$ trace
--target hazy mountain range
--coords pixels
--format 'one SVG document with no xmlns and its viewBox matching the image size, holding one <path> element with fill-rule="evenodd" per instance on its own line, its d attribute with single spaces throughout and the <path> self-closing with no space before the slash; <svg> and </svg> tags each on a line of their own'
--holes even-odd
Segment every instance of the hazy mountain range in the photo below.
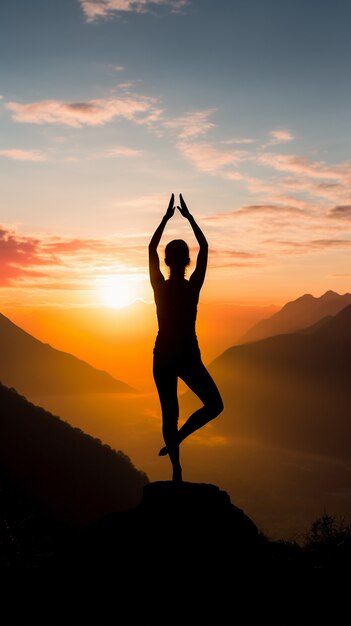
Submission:
<svg viewBox="0 0 351 626">
<path fill-rule="evenodd" d="M 239 343 L 245 343 L 259 340 L 271 336 L 283 333 L 290 333 L 300 329 L 314 324 L 324 317 L 335 315 L 344 308 L 351 303 L 351 293 L 340 295 L 333 291 L 329 290 L 318 299 L 310 294 L 306 294 L 293 301 L 287 303 L 282 309 L 275 313 L 270 317 L 259 321 L 240 338 Z"/>
<path fill-rule="evenodd" d="M 53 394 L 113 392 L 120 393 L 133 391 L 129 385 L 113 378 L 110 374 L 92 367 L 87 363 L 69 354 L 56 349 L 47 344 L 43 343 L 26 332 L 0 313 L 0 340 L 1 344 L 0 357 L 0 381 L 7 386 L 16 388 L 19 392 L 30 396 L 38 394 Z"/>
<path fill-rule="evenodd" d="M 209 368 L 224 396 L 225 418 L 215 421 L 216 431 L 241 437 L 248 437 L 286 447 L 349 459 L 351 455 L 351 385 L 351 304 L 335 315 L 303 331 L 278 335 L 247 344 L 232 347 L 212 362 Z"/>
<path fill-rule="evenodd" d="M 72 426 L 41 408 L 32 404 L 13 390 L 0 384 L 0 467 L 13 482 L 58 519 L 73 524 L 81 524 L 92 522 L 109 513 L 128 509 L 138 504 L 142 493 L 142 488 L 148 481 L 146 474 L 136 469 L 129 458 L 121 452 L 117 452 L 97 439 Z"/>
</svg>

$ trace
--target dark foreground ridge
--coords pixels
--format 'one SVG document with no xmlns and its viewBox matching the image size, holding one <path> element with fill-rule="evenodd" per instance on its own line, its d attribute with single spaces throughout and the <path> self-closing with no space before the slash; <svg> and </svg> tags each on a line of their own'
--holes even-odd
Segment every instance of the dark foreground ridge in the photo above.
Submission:
<svg viewBox="0 0 351 626">
<path fill-rule="evenodd" d="M 25 505 L 17 502 L 17 509 L 22 511 L 22 527 L 27 525 L 27 532 L 11 537 L 12 546 L 2 564 L 3 582 L 2 625 L 41 626 L 225 626 L 304 626 L 321 625 L 336 626 L 349 624 L 348 576 L 350 549 L 322 554 L 322 559 L 296 545 L 270 541 L 261 534 L 252 520 L 230 501 L 228 494 L 213 484 L 184 483 L 179 485 L 167 481 L 145 484 L 140 504 L 130 510 L 113 513 L 88 526 L 74 529 L 51 525 L 47 519 L 45 545 L 30 540 L 42 517 L 33 507 L 27 519 L 23 513 Z M 7 547 L 2 534 L 2 548 Z M 25 537 L 25 544 L 21 545 L 20 537 Z"/>
<path fill-rule="evenodd" d="M 0 383 L 0 490 L 6 478 L 28 495 L 54 518 L 68 526 L 80 526 L 94 522 L 112 511 L 128 510 L 140 501 L 143 486 L 148 480 L 147 475 L 135 468 L 129 457 L 121 451 L 117 451 L 40 407 L 33 404 L 14 390 L 6 387 Z M 13 501 L 9 492 L 9 502 Z"/>
<path fill-rule="evenodd" d="M 178 484 L 171 481 L 157 481 L 144 486 L 142 499 L 138 509 L 139 514 L 144 518 L 145 522 L 149 520 L 155 523 L 155 518 L 160 521 L 158 529 L 161 533 L 166 522 L 168 529 L 173 528 L 178 535 L 184 525 L 188 525 L 187 531 L 192 530 L 196 534 L 219 533 L 231 533 L 235 528 L 235 535 L 232 537 L 233 541 L 240 538 L 240 543 L 249 544 L 258 540 L 259 532 L 252 520 L 239 508 L 232 504 L 228 493 L 213 484 L 185 482 Z"/>
</svg>

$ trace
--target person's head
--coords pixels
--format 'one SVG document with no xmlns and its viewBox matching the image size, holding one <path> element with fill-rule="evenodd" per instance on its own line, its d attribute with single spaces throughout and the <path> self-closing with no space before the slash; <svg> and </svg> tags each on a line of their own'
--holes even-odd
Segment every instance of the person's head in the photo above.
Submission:
<svg viewBox="0 0 351 626">
<path fill-rule="evenodd" d="M 190 264 L 189 249 L 188 245 L 185 241 L 180 239 L 170 241 L 166 246 L 165 251 L 165 261 L 166 265 L 170 268 L 170 272 L 180 273 L 184 275 L 186 267 Z"/>
</svg>

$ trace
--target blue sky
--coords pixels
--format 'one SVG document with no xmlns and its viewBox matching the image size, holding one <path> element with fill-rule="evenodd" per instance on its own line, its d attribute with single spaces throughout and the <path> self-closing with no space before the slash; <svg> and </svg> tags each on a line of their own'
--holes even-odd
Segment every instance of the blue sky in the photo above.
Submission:
<svg viewBox="0 0 351 626">
<path fill-rule="evenodd" d="M 3 0 L 0 30 L 1 61 L 0 110 L 1 253 L 3 261 L 2 302 L 35 289 L 38 299 L 94 303 L 93 285 L 119 276 L 136 284 L 135 292 L 146 299 L 149 294 L 144 249 L 172 192 L 182 192 L 209 237 L 211 278 L 205 296 L 210 299 L 280 303 L 307 291 L 319 295 L 329 288 L 342 292 L 349 290 L 351 233 L 350 98 L 349 70 L 351 58 L 351 3 L 347 0 L 156 0 L 149 2 L 142 0 Z M 194 242 L 179 215 L 169 227 L 169 238 L 177 234 Z"/>
</svg>

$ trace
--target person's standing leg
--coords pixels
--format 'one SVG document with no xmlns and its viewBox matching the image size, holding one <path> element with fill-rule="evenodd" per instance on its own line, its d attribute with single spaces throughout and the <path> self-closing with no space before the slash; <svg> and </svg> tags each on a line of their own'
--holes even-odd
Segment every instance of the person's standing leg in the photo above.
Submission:
<svg viewBox="0 0 351 626">
<path fill-rule="evenodd" d="M 182 471 L 180 463 L 179 441 L 178 434 L 178 428 L 179 406 L 177 392 L 177 386 L 178 378 L 176 373 L 173 368 L 161 367 L 154 366 L 153 374 L 159 397 L 162 413 L 162 428 L 163 436 L 172 465 L 173 471 L 173 481 L 180 482 L 182 479 Z"/>
</svg>

